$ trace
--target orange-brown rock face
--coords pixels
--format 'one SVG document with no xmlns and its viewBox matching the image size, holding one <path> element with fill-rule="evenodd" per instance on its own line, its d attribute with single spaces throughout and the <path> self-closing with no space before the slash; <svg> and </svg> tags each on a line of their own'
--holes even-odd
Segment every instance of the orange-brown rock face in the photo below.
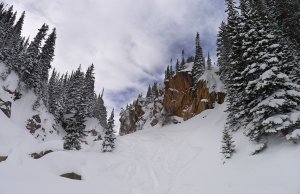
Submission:
<svg viewBox="0 0 300 194">
<path fill-rule="evenodd" d="M 136 101 L 133 107 L 127 112 L 125 113 L 127 114 L 126 119 L 124 119 L 120 118 L 120 122 L 121 126 L 120 131 L 120 135 L 123 135 L 128 134 L 134 132 L 138 130 L 137 127 L 138 127 L 137 123 L 141 120 L 143 115 L 144 115 L 144 111 L 142 110 L 142 106 L 141 102 L 137 101 Z"/>
<path fill-rule="evenodd" d="M 193 84 L 192 80 L 192 76 L 187 72 L 180 72 L 175 75 L 173 79 L 165 83 L 165 94 L 164 98 L 163 105 L 166 111 L 171 114 L 181 117 L 185 120 L 189 119 L 207 109 L 213 108 L 215 103 L 219 103 L 220 104 L 224 102 L 225 94 L 221 92 L 210 92 L 208 87 L 206 81 L 199 81 L 194 91 L 191 84 Z"/>
<path fill-rule="evenodd" d="M 132 106 L 126 109 L 120 119 L 121 124 L 120 129 L 120 135 L 124 135 L 143 129 L 145 123 L 148 122 L 152 127 L 158 124 L 165 124 L 163 123 L 169 119 L 167 117 L 177 116 L 187 120 L 191 118 L 205 110 L 214 108 L 215 103 L 223 104 L 225 97 L 225 93 L 222 92 L 221 82 L 220 82 L 218 77 L 215 73 L 211 72 L 206 73 L 204 77 L 205 79 L 198 82 L 197 86 L 193 90 L 193 80 L 190 72 L 178 72 L 173 78 L 165 83 L 164 89 L 160 90 L 157 95 L 155 95 L 150 99 L 139 97 Z M 210 80 L 209 83 L 204 80 Z"/>
</svg>

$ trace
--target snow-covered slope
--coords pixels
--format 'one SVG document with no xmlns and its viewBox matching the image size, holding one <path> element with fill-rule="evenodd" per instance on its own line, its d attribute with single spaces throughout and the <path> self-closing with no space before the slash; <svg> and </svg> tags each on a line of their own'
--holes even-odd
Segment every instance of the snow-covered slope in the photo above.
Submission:
<svg viewBox="0 0 300 194">
<path fill-rule="evenodd" d="M 55 147 L 59 150 L 60 141 L 49 141 L 41 146 L 31 137 L 7 122 L 1 114 L 0 121 L 7 124 L 7 128 L 0 127 L 1 148 L 10 142 L 15 142 L 15 146 L 9 148 L 8 159 L 0 164 L 0 194 L 52 194 L 56 193 L 69 194 L 80 194 L 84 193 L 93 194 L 105 193 L 118 194 L 233 194 L 300 194 L 300 181 L 300 147 L 285 141 L 280 142 L 269 141 L 272 145 L 261 154 L 253 156 L 248 155 L 253 151 L 253 147 L 240 132 L 235 133 L 234 140 L 236 141 L 237 151 L 232 158 L 223 163 L 222 157 L 220 153 L 222 130 L 226 119 L 225 104 L 217 105 L 215 109 L 207 110 L 195 117 L 180 124 L 166 126 L 162 128 L 151 128 L 118 138 L 116 150 L 112 153 L 101 153 L 99 141 L 81 151 L 55 151 L 39 159 L 33 159 L 28 155 L 33 151 L 42 151 L 46 149 Z M 67 172 L 75 172 L 82 175 L 83 181 L 66 179 L 58 176 Z"/>
<path fill-rule="evenodd" d="M 30 120 L 36 115 L 38 115 L 39 123 L 40 127 L 31 133 L 37 140 L 42 141 L 49 139 L 55 139 L 59 138 L 59 134 L 61 130 L 59 126 L 55 126 L 55 122 L 53 116 L 49 114 L 46 108 L 43 104 L 33 111 L 33 106 L 37 98 L 35 94 L 30 90 L 25 89 L 19 81 L 18 77 L 14 71 L 9 72 L 5 64 L 0 63 L 0 99 L 5 102 L 9 102 L 11 105 L 11 116 L 9 119 L 0 111 L 1 120 L 1 124 L 0 128 L 7 130 L 14 130 L 18 129 L 25 133 L 29 133 L 29 130 L 25 129 Z M 16 126 L 12 129 L 3 124 L 5 119 L 7 122 Z M 16 94 L 20 95 L 16 100 Z M 4 137 L 1 134 L 0 138 Z"/>
<path fill-rule="evenodd" d="M 33 111 L 33 106 L 37 98 L 33 91 L 25 88 L 22 82 L 20 84 L 18 75 L 13 71 L 9 71 L 5 64 L 0 63 L 0 101 L 11 103 L 11 114 L 9 119 L 4 113 L 4 112 L 0 110 L 0 156 L 12 155 L 13 157 L 15 152 L 22 152 L 26 153 L 49 149 L 54 150 L 62 150 L 63 144 L 63 137 L 65 136 L 65 132 L 60 125 L 55 124 L 53 115 L 48 112 L 46 107 L 42 104 Z M 87 118 L 85 123 L 86 125 L 86 131 L 89 132 L 86 140 L 88 144 L 93 144 L 95 139 L 99 139 L 97 135 L 103 135 L 103 130 L 96 118 Z M 33 127 L 34 131 L 29 129 L 28 124 L 33 118 L 37 118 L 39 127 Z M 16 99 L 16 93 L 20 96 Z M 95 132 L 91 135 L 91 130 Z"/>
</svg>

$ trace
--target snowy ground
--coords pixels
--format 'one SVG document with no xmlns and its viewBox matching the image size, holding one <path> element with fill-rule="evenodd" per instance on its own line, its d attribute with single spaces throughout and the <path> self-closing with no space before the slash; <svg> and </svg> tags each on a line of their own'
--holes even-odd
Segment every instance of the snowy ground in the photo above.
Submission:
<svg viewBox="0 0 300 194">
<path fill-rule="evenodd" d="M 166 126 L 162 128 L 151 128 L 129 135 L 117 138 L 117 148 L 114 153 L 100 153 L 100 142 L 95 142 L 91 147 L 87 147 L 82 151 L 62 151 L 62 140 L 54 140 L 39 144 L 30 134 L 19 129 L 15 126 L 0 111 L 0 155 L 8 154 L 8 159 L 0 164 L 0 194 L 97 194 L 101 193 L 120 194 L 252 194 L 300 194 L 300 146 L 286 142 L 282 143 L 271 141 L 269 148 L 262 153 L 255 156 L 249 156 L 253 148 L 246 138 L 239 132 L 235 134 L 237 153 L 224 164 L 220 153 L 221 131 L 225 122 L 226 113 L 224 113 L 225 105 L 219 105 L 213 110 L 209 110 L 181 124 Z M 33 159 L 28 155 L 35 151 L 42 151 L 48 149 L 58 150 L 39 159 Z M 82 175 L 83 181 L 66 179 L 58 175 L 68 172 L 75 172 Z"/>
</svg>

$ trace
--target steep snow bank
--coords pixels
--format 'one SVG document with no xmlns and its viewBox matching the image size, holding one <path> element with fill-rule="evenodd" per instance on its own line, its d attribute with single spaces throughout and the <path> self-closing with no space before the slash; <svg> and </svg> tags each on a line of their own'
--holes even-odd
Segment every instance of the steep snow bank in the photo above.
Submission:
<svg viewBox="0 0 300 194">
<path fill-rule="evenodd" d="M 6 102 L 11 102 L 11 115 L 10 119 L 4 118 L 5 116 L 2 111 L 0 111 L 1 121 L 7 120 L 7 122 L 17 127 L 10 129 L 4 124 L 0 126 L 1 129 L 12 130 L 22 130 L 23 132 L 30 133 L 26 128 L 29 119 L 32 119 L 33 115 L 38 115 L 38 117 L 40 128 L 36 130 L 33 134 L 34 137 L 40 141 L 47 140 L 59 139 L 59 133 L 63 131 L 57 126 L 55 126 L 55 122 L 53 116 L 47 111 L 45 106 L 41 106 L 34 110 L 32 108 L 37 98 L 34 93 L 30 90 L 25 89 L 25 87 L 20 86 L 22 83 L 19 85 L 19 79 L 15 72 L 9 72 L 4 63 L 0 63 L 0 99 Z M 20 93 L 20 99 L 15 99 L 16 93 Z"/>
<path fill-rule="evenodd" d="M 203 75 L 198 79 L 206 82 L 207 84 L 208 89 L 209 87 L 209 92 L 224 92 L 225 94 L 224 85 L 222 81 L 221 81 L 219 76 L 217 75 L 216 74 L 214 69 L 210 70 L 206 70 Z"/>
<path fill-rule="evenodd" d="M 213 194 L 254 194 L 299 194 L 300 190 L 299 182 L 300 178 L 300 147 L 291 143 L 270 141 L 272 145 L 261 154 L 250 156 L 254 148 L 240 132 L 234 134 L 237 150 L 233 157 L 224 164 L 220 153 L 222 130 L 226 120 L 225 105 L 216 105 L 215 109 L 207 110 L 195 117 L 180 124 L 166 126 L 162 128 L 151 128 L 118 138 L 117 143 L 117 149 L 112 153 L 100 153 L 101 146 L 99 141 L 84 151 L 58 151 L 48 154 L 41 159 L 35 160 L 28 156 L 30 149 L 23 149 L 27 147 L 35 148 L 34 139 L 15 126 L 4 122 L 10 130 L 6 130 L 2 127 L 0 128 L 1 148 L 10 142 L 16 142 L 15 146 L 10 148 L 7 161 L 0 163 L 1 194 L 37 194 L 41 193 L 46 194 L 60 193 L 69 194 L 80 194 L 84 193 L 93 194 L 105 193 L 122 194 L 194 194 L 198 193 Z M 83 181 L 70 180 L 58 176 L 67 172 L 75 172 L 82 175 Z M 59 147 L 59 141 L 49 141 L 45 147 L 57 145 Z M 5 118 L 1 117 L 1 122 Z"/>
</svg>

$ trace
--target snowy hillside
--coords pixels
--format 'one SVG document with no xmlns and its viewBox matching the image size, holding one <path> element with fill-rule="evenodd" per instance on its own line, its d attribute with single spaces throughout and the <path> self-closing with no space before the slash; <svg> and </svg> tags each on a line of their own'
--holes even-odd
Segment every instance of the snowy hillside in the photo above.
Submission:
<svg viewBox="0 0 300 194">
<path fill-rule="evenodd" d="M 48 113 L 45 106 L 43 105 L 39 107 L 35 110 L 32 108 L 37 98 L 35 94 L 30 90 L 25 89 L 24 83 L 20 82 L 18 77 L 14 71 L 9 72 L 9 71 L 6 65 L 0 62 L 0 99 L 4 102 L 9 102 L 11 105 L 11 115 L 10 119 L 6 118 L 1 119 L 2 123 L 8 119 L 10 123 L 17 127 L 13 127 L 22 130 L 26 133 L 31 130 L 32 135 L 38 140 L 41 141 L 49 139 L 58 138 L 58 134 L 62 132 L 59 127 L 55 125 L 54 119 L 52 115 Z M 29 127 L 30 119 L 34 118 L 36 114 L 38 117 L 40 127 L 33 127 L 30 129 L 26 130 L 26 127 Z M 0 111 L 1 116 L 5 117 L 2 111 Z M 0 138 L 4 138 L 1 134 Z"/>
<path fill-rule="evenodd" d="M 99 141 L 80 151 L 63 151 L 61 141 L 53 140 L 40 144 L 28 133 L 16 127 L 1 112 L 0 116 L 1 124 L 6 126 L 0 128 L 1 145 L 0 150 L 0 155 L 8 154 L 8 159 L 0 164 L 1 194 L 51 194 L 55 193 L 74 194 L 86 193 L 91 194 L 107 193 L 116 194 L 222 194 L 242 193 L 247 194 L 299 194 L 300 190 L 299 182 L 300 178 L 300 147 L 285 141 L 279 142 L 269 141 L 270 147 L 261 154 L 250 156 L 254 148 L 240 132 L 235 133 L 234 139 L 237 149 L 232 158 L 223 163 L 222 157 L 220 153 L 222 130 L 227 116 L 224 112 L 226 104 L 222 104 L 211 110 L 206 110 L 199 115 L 181 124 L 166 126 L 162 128 L 155 128 L 147 129 L 117 139 L 117 147 L 114 152 L 104 154 L 100 152 L 101 147 Z M 62 173 L 74 172 L 81 175 L 83 180 L 73 180 L 60 177 Z M 34 159 L 30 157 L 31 152 L 44 151 L 48 149 L 55 150 L 39 159 Z"/>
<path fill-rule="evenodd" d="M 55 123 L 53 115 L 49 113 L 45 106 L 43 104 L 35 110 L 32 109 L 37 98 L 33 91 L 25 88 L 24 83 L 19 81 L 19 78 L 14 71 L 9 72 L 9 71 L 5 64 L 0 63 L 0 102 L 9 103 L 10 117 L 4 114 L 0 109 L 0 156 L 10 155 L 15 151 L 25 149 L 29 149 L 33 152 L 45 149 L 57 150 L 61 150 L 63 145 L 63 138 L 66 134 L 66 133 L 61 126 Z M 99 121 L 94 118 L 87 118 L 85 124 L 86 125 L 85 130 L 89 133 L 85 140 L 89 144 L 93 144 L 95 139 L 97 139 L 99 135 L 103 135 L 103 128 L 99 125 Z M 24 146 L 22 143 L 23 141 L 27 142 Z"/>
</svg>

